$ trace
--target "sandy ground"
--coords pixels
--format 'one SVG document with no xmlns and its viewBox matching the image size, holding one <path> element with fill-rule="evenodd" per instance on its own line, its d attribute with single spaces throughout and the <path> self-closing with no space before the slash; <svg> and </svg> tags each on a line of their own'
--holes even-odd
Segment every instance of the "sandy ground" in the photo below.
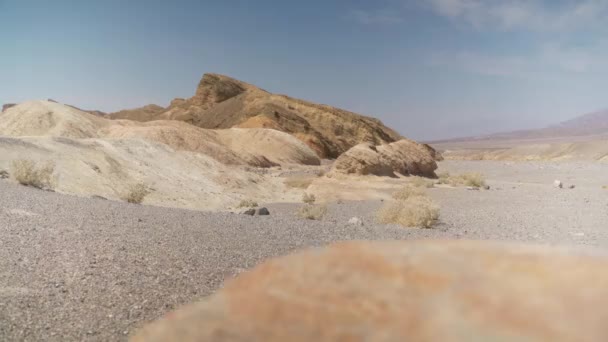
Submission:
<svg viewBox="0 0 608 342">
<path fill-rule="evenodd" d="M 488 239 L 607 248 L 608 244 L 608 191 L 601 188 L 608 183 L 608 165 L 587 163 L 536 163 L 445 161 L 440 164 L 440 172 L 484 172 L 492 189 L 488 191 L 445 188 L 429 189 L 429 194 L 442 206 L 441 223 L 436 229 L 424 230 L 378 225 L 374 223 L 374 212 L 382 204 L 381 200 L 331 203 L 328 216 L 321 222 L 296 219 L 295 212 L 300 204 L 269 204 L 271 217 L 249 217 L 225 212 L 217 213 L 125 204 L 121 202 L 76 197 L 30 189 L 0 180 L 0 340 L 96 341 L 125 340 L 137 327 L 164 314 L 178 306 L 201 298 L 217 290 L 225 279 L 241 272 L 268 258 L 306 247 L 323 245 L 336 240 L 449 238 Z M 556 189 L 551 185 L 556 178 L 576 189 Z M 362 217 L 364 226 L 351 226 L 346 222 L 353 216 Z M 387 195 L 397 187 L 393 186 L 376 187 Z"/>
</svg>

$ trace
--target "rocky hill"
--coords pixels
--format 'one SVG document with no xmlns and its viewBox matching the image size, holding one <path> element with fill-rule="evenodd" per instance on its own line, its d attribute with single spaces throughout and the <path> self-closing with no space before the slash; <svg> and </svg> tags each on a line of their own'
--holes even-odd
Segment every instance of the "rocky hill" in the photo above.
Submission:
<svg viewBox="0 0 608 342">
<path fill-rule="evenodd" d="M 188 99 L 174 99 L 167 109 L 147 106 L 139 109 L 112 113 L 110 117 L 116 119 L 125 119 L 141 121 L 164 120 L 177 120 L 187 122 L 199 127 L 212 129 L 238 127 L 245 128 L 269 128 L 290 133 L 316 151 L 319 156 L 325 158 L 335 158 L 357 144 L 367 142 L 376 145 L 393 142 L 402 138 L 398 133 L 382 124 L 379 120 L 329 106 L 316 104 L 282 95 L 273 94 L 255 86 L 226 76 L 215 74 L 205 74 L 200 82 L 194 96 Z"/>
</svg>

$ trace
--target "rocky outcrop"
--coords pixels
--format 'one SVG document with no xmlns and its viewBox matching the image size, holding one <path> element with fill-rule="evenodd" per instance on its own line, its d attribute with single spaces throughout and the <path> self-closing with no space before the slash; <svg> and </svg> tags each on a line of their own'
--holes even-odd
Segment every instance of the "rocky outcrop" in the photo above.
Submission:
<svg viewBox="0 0 608 342">
<path fill-rule="evenodd" d="M 4 112 L 10 108 L 14 107 L 15 105 L 16 107 L 16 104 L 10 103 L 6 104 L 5 103 L 2 107 L 2 112 Z"/>
<path fill-rule="evenodd" d="M 237 127 L 248 128 L 270 128 L 291 134 L 312 148 L 322 158 L 335 158 L 355 145 L 364 142 L 379 144 L 392 142 L 401 139 L 400 135 L 384 125 L 378 120 L 329 106 L 316 104 L 286 96 L 273 94 L 255 86 L 226 76 L 215 74 L 205 74 L 200 82 L 195 95 L 188 99 L 175 99 L 164 112 L 152 116 L 124 115 L 120 118 L 142 121 L 159 120 L 178 120 L 187 122 L 199 127 L 212 129 Z"/>
<path fill-rule="evenodd" d="M 393 143 L 376 146 L 369 143 L 360 144 L 352 148 L 340 156 L 333 165 L 329 175 L 344 174 L 389 176 L 395 176 L 396 174 L 407 175 L 416 175 L 434 177 L 437 166 L 435 159 L 436 157 L 430 150 L 423 145 L 409 140 L 404 139 Z"/>
<path fill-rule="evenodd" d="M 608 320 L 608 257 L 577 253 L 563 249 L 487 242 L 453 241 L 390 242 L 349 242 L 303 252 L 269 261 L 227 283 L 220 291 L 201 302 L 181 309 L 141 330 L 131 341 L 432 341 L 607 341 L 608 333 L 604 323 Z"/>
<path fill-rule="evenodd" d="M 114 119 L 124 119 L 138 121 L 151 121 L 166 109 L 162 107 L 157 105 L 152 104 L 139 108 L 124 110 L 120 111 L 109 114 L 109 118 Z"/>
</svg>

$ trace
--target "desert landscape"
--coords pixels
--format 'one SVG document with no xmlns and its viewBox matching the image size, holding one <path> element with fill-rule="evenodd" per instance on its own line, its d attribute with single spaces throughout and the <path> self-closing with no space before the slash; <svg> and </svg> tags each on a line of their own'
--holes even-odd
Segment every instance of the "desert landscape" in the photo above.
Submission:
<svg viewBox="0 0 608 342">
<path fill-rule="evenodd" d="M 573 250 L 601 250 L 608 247 L 606 187 L 608 166 L 602 159 L 579 154 L 576 158 L 542 157 L 522 147 L 514 158 L 471 157 L 462 146 L 491 146 L 492 140 L 455 141 L 426 145 L 403 138 L 377 120 L 329 107 L 264 92 L 256 87 L 222 75 L 204 75 L 194 98 L 174 101 L 168 110 L 155 105 L 111 114 L 85 111 L 49 100 L 6 106 L 0 117 L 0 170 L 2 247 L 0 254 L 2 313 L 0 336 L 7 340 L 122 340 L 134 335 L 142 326 L 185 304 L 196 301 L 221 289 L 224 282 L 271 258 L 300 250 L 348 240 L 484 240 L 565 246 Z M 166 328 L 146 339 L 178 339 L 179 333 Z M 224 121 L 220 105 L 232 108 Z"/>
<path fill-rule="evenodd" d="M 575 0 L 195 1 L 86 1 L 0 0 L 0 335 L 0 342 L 42 341 L 219 342 L 391 342 L 396 341 L 606 342 L 608 338 L 608 105 L 604 91 L 608 84 L 608 0 Z"/>
</svg>

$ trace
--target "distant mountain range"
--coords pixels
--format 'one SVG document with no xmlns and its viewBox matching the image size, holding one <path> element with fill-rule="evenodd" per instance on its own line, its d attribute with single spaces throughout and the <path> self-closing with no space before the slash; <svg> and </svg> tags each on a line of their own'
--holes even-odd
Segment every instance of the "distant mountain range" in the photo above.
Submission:
<svg viewBox="0 0 608 342">
<path fill-rule="evenodd" d="M 608 138 L 608 110 L 603 110 L 580 116 L 576 118 L 562 122 L 558 124 L 539 129 L 523 130 L 491 134 L 487 135 L 460 138 L 440 140 L 432 142 L 434 144 L 477 141 L 524 140 L 537 140 L 552 139 L 575 138 L 579 139 L 584 137 L 595 138 Z"/>
</svg>

